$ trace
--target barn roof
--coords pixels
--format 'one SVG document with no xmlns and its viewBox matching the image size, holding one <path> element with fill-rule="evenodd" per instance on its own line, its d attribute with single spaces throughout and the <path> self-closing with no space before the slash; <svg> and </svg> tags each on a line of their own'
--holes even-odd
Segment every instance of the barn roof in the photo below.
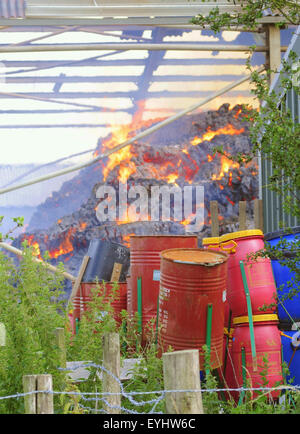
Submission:
<svg viewBox="0 0 300 434">
<path fill-rule="evenodd" d="M 200 0 L 194 0 L 191 2 L 180 0 L 151 1 L 146 0 L 56 0 L 55 2 L 46 0 L 27 0 L 26 3 L 22 0 L 1 0 L 0 25 L 4 23 L 8 18 L 16 25 L 30 25 L 34 24 L 51 25 L 81 24 L 122 25 L 173 25 L 188 24 L 191 18 L 199 13 L 203 14 L 207 14 L 217 5 L 221 11 L 230 13 L 241 9 L 240 1 L 210 0 L 204 2 Z M 266 10 L 264 16 L 261 20 L 262 23 L 278 22 L 282 18 Z"/>
</svg>

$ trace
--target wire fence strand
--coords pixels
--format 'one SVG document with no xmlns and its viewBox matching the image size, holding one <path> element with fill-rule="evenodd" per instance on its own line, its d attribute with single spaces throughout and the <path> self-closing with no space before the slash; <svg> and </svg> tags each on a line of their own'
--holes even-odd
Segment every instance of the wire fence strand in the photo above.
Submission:
<svg viewBox="0 0 300 434">
<path fill-rule="evenodd" d="M 167 393 L 208 393 L 235 392 L 239 393 L 252 392 L 272 392 L 293 391 L 300 392 L 300 385 L 290 385 L 286 384 L 272 387 L 263 386 L 259 387 L 241 387 L 233 388 L 229 387 L 223 388 L 180 389 L 144 391 L 126 391 L 120 379 L 103 366 L 90 362 L 92 363 L 80 363 L 70 368 L 57 368 L 61 371 L 69 372 L 74 371 L 80 368 L 96 368 L 112 376 L 120 385 L 120 392 L 90 392 L 63 390 L 64 391 L 42 390 L 37 390 L 5 396 L 0 396 L 0 400 L 13 399 L 19 399 L 30 395 L 42 393 L 44 394 L 76 396 L 80 397 L 80 401 L 77 406 L 84 412 L 97 413 L 110 413 L 102 408 L 94 408 L 87 405 L 88 402 L 99 403 L 103 403 L 110 410 L 119 410 L 123 413 L 132 414 L 144 414 L 136 410 L 122 406 L 114 405 L 110 404 L 107 400 L 108 396 L 118 395 L 127 399 L 132 405 L 140 408 L 146 405 L 152 405 L 151 409 L 146 414 L 162 414 L 161 411 L 155 411 L 157 406 L 165 397 Z M 159 395 L 148 400 L 143 400 L 137 401 L 137 397 L 146 396 L 151 395 Z"/>
</svg>

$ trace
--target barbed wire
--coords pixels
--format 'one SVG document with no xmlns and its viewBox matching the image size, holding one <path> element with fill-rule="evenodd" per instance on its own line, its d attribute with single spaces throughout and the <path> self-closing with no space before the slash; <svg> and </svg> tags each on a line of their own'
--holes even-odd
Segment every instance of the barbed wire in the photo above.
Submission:
<svg viewBox="0 0 300 434">
<path fill-rule="evenodd" d="M 91 363 L 80 363 L 67 368 L 57 368 L 61 371 L 69 372 L 74 371 L 80 368 L 97 368 L 111 376 L 120 385 L 120 392 L 109 392 L 105 391 L 99 392 L 89 392 L 65 390 L 64 391 L 42 390 L 37 390 L 5 396 L 0 396 L 0 400 L 11 399 L 19 399 L 27 396 L 41 393 L 46 394 L 59 395 L 80 396 L 80 400 L 86 404 L 88 402 L 101 402 L 110 410 L 118 410 L 124 413 L 135 414 L 142 414 L 139 412 L 120 405 L 113 405 L 106 399 L 110 396 L 120 396 L 128 399 L 131 404 L 138 407 L 142 407 L 146 405 L 153 405 L 148 414 L 163 414 L 159 411 L 155 412 L 157 405 L 165 398 L 167 393 L 206 393 L 235 392 L 239 393 L 246 392 L 262 392 L 291 391 L 300 391 L 300 385 L 291 385 L 285 384 L 272 387 L 263 386 L 259 387 L 245 387 L 243 386 L 235 388 L 228 387 L 224 388 L 179 389 L 169 389 L 149 391 L 131 391 L 129 392 L 125 390 L 121 380 L 106 368 L 102 365 Z M 110 413 L 104 408 L 94 408 L 78 403 L 78 407 L 83 411 L 95 413 Z M 161 395 L 151 399 L 138 401 L 133 398 L 144 395 Z"/>
</svg>

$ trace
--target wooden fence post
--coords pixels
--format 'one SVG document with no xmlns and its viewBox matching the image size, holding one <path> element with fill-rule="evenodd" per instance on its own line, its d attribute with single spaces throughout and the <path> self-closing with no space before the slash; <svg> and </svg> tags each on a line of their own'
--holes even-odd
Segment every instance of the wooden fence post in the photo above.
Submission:
<svg viewBox="0 0 300 434">
<path fill-rule="evenodd" d="M 59 363 L 60 363 L 59 367 L 62 368 L 66 368 L 66 354 L 65 337 L 65 333 L 64 328 L 56 328 L 54 332 L 55 334 L 55 342 L 59 349 Z"/>
<path fill-rule="evenodd" d="M 191 392 L 166 392 L 166 414 L 203 414 L 203 410 L 200 379 L 199 354 L 199 350 L 182 350 L 163 354 L 163 364 L 164 386 L 164 390 L 191 390 Z M 198 392 L 193 392 L 193 390 L 198 390 Z"/>
<path fill-rule="evenodd" d="M 41 375 L 37 375 L 37 389 L 40 393 L 37 393 L 37 402 L 36 406 L 37 414 L 53 414 L 54 412 L 53 399 L 53 394 L 51 393 L 45 393 L 42 391 L 51 391 L 53 390 L 52 385 L 52 375 L 47 374 L 43 374 Z"/>
<path fill-rule="evenodd" d="M 245 201 L 239 201 L 239 230 L 242 231 L 247 229 L 246 218 L 246 210 L 247 202 Z"/>
<path fill-rule="evenodd" d="M 28 395 L 24 396 L 25 414 L 36 414 L 36 393 L 35 393 L 37 385 L 37 376 L 35 375 L 24 375 L 23 378 L 23 389 L 24 393 L 31 393 Z"/>
<path fill-rule="evenodd" d="M 254 223 L 255 229 L 258 229 L 262 231 L 264 230 L 263 219 L 263 203 L 261 199 L 255 199 L 254 202 Z"/>
<path fill-rule="evenodd" d="M 0 323 L 0 347 L 3 346 L 3 348 L 6 344 L 6 331 L 4 323 Z"/>
<path fill-rule="evenodd" d="M 120 380 L 120 339 L 118 333 L 105 333 L 103 336 L 103 366 L 116 377 Z M 120 414 L 121 412 L 120 405 L 121 407 L 121 394 L 120 383 L 113 378 L 109 373 L 103 371 L 103 396 L 109 404 L 109 405 L 104 404 L 104 408 L 108 414 Z M 105 392 L 113 393 L 116 395 L 105 395 Z M 109 406 L 115 406 L 118 408 L 112 408 Z"/>
<path fill-rule="evenodd" d="M 210 201 L 210 205 L 211 221 L 211 236 L 214 237 L 218 237 L 219 235 L 219 228 L 218 209 L 218 202 L 216 201 Z"/>
</svg>

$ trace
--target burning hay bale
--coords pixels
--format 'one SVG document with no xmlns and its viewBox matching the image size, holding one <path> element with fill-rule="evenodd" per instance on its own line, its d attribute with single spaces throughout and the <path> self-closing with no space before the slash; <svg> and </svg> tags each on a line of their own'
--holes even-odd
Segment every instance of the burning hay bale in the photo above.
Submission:
<svg viewBox="0 0 300 434">
<path fill-rule="evenodd" d="M 47 250 L 53 263 L 62 260 L 69 271 L 76 275 L 82 259 L 88 248 L 90 240 L 97 238 L 127 244 L 130 234 L 186 234 L 186 219 L 183 212 L 182 221 L 157 219 L 155 222 L 151 217 L 149 210 L 143 221 L 133 221 L 126 215 L 119 215 L 117 219 L 110 221 L 100 220 L 97 210 L 103 199 L 96 195 L 100 188 L 111 187 L 119 199 L 121 189 L 126 192 L 127 206 L 135 205 L 137 198 L 128 194 L 131 188 L 138 186 L 149 194 L 148 204 L 150 205 L 152 188 L 166 186 L 183 190 L 187 186 L 204 187 L 204 222 L 198 235 L 201 237 L 209 235 L 210 213 L 210 201 L 215 200 L 219 203 L 220 232 L 237 229 L 238 209 L 238 202 L 242 200 L 249 202 L 257 197 L 258 191 L 257 164 L 254 160 L 243 166 L 231 160 L 229 156 L 244 152 L 249 152 L 251 148 L 247 125 L 243 120 L 243 111 L 239 105 L 231 110 L 226 103 L 218 110 L 186 117 L 176 121 L 167 128 L 158 131 L 141 142 L 132 144 L 113 154 L 104 160 L 84 169 L 74 178 L 63 185 L 60 191 L 54 194 L 38 207 L 28 229 L 29 231 L 18 238 L 15 243 L 18 248 L 23 239 L 27 239 L 29 244 L 35 246 L 37 257 Z M 95 154 L 123 142 L 137 132 L 132 125 L 116 129 L 105 141 L 98 144 Z M 222 144 L 225 155 L 214 152 L 214 148 Z M 248 211 L 250 219 L 252 211 L 250 206 Z M 121 206 L 117 199 L 116 206 Z M 176 199 L 171 197 L 171 203 Z"/>
</svg>

